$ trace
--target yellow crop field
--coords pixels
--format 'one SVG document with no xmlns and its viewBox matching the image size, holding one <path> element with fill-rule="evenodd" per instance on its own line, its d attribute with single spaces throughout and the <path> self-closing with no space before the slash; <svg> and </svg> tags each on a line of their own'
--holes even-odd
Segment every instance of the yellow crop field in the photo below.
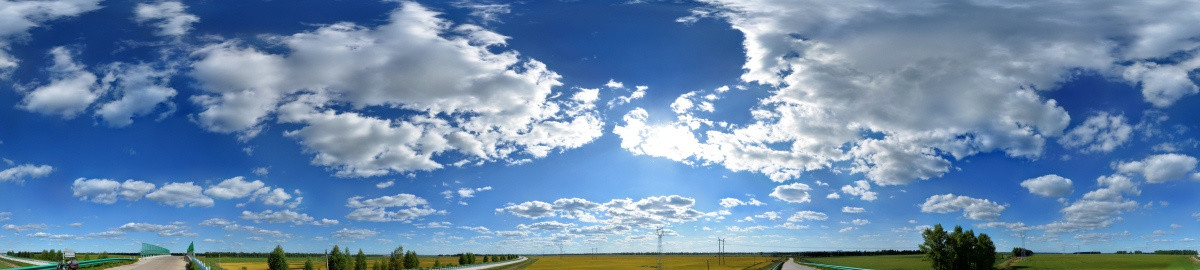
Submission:
<svg viewBox="0 0 1200 270">
<path fill-rule="evenodd" d="M 630 269 L 646 269 L 657 265 L 657 256 L 647 255 L 617 255 L 595 256 L 578 255 L 574 256 L 555 256 L 529 257 L 539 259 L 525 270 L 575 269 L 585 270 Z M 717 265 L 716 257 L 711 255 L 664 255 L 663 260 L 663 269 L 720 270 L 728 270 L 755 269 L 767 266 L 775 258 L 762 256 L 726 256 L 726 265 Z"/>
</svg>

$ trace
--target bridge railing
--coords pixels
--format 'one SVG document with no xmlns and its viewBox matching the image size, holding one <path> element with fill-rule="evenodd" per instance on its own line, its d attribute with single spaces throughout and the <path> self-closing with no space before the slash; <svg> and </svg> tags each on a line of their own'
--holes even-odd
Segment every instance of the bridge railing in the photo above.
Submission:
<svg viewBox="0 0 1200 270">
<path fill-rule="evenodd" d="M 196 266 L 197 266 L 198 269 L 206 270 L 210 270 L 210 268 L 204 264 L 204 263 L 199 260 L 192 254 L 188 254 L 187 257 L 192 264 Z"/>
<path fill-rule="evenodd" d="M 110 258 L 108 259 L 100 259 L 94 260 L 80 261 L 79 264 L 81 268 L 86 267 L 100 265 L 113 262 L 124 261 L 134 261 L 137 259 L 131 258 Z M 56 269 L 58 265 L 56 262 L 52 264 L 47 264 L 43 265 L 31 266 L 13 268 L 9 268 L 6 270 L 51 270 Z"/>
</svg>

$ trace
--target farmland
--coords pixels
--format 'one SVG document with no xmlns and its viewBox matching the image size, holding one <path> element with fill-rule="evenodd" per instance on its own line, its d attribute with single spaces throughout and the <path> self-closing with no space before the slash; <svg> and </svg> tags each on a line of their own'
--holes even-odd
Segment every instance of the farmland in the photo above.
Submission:
<svg viewBox="0 0 1200 270">
<path fill-rule="evenodd" d="M 856 267 L 883 270 L 899 270 L 922 269 L 930 269 L 930 263 L 923 258 L 924 255 L 881 255 L 879 256 L 856 256 L 834 257 L 825 257 L 803 258 L 804 260 L 816 263 Z M 796 261 L 801 261 L 799 257 Z"/>
<path fill-rule="evenodd" d="M 267 270 L 267 257 L 247 258 L 221 258 L 219 263 L 215 264 L 213 262 L 219 261 L 215 258 L 207 257 L 200 257 L 203 261 L 211 266 L 219 265 L 220 269 L 235 270 L 241 270 L 244 266 L 246 270 Z M 457 264 L 459 257 L 451 257 L 445 256 L 441 257 L 427 256 L 420 256 L 421 267 L 425 268 L 434 266 L 435 260 L 443 265 L 450 264 Z M 302 269 L 307 258 L 303 257 L 289 256 L 287 260 L 290 269 Z M 325 269 L 324 257 L 311 257 L 317 269 L 321 270 Z M 381 260 L 382 256 L 370 256 L 367 261 L 368 265 L 372 265 L 377 261 Z"/>
<path fill-rule="evenodd" d="M 538 259 L 525 270 L 577 269 L 582 270 L 621 269 L 643 269 L 652 267 L 657 264 L 657 257 L 650 255 L 603 255 L 599 256 L 577 255 L 570 255 L 566 256 L 531 256 L 530 259 Z M 701 270 L 705 269 L 722 270 L 756 269 L 768 266 L 774 258 L 766 256 L 752 256 L 748 255 L 734 256 L 726 256 L 726 265 L 717 265 L 715 255 L 664 255 L 663 260 L 664 269 L 694 269 Z"/>
<path fill-rule="evenodd" d="M 1038 254 L 1030 257 L 1015 265 L 1014 269 L 1054 269 L 1058 270 L 1077 269 L 1127 269 L 1131 270 L 1142 269 L 1186 269 L 1191 270 L 1200 268 L 1200 265 L 1195 264 L 1185 255 L 1128 254 L 1082 254 L 1078 255 L 1068 254 Z"/>
<path fill-rule="evenodd" d="M 1013 269 L 1044 269 L 1063 270 L 1106 269 L 1186 269 L 1190 270 L 1197 269 L 1200 265 L 1194 263 L 1185 255 L 1125 254 L 1039 254 L 1030 257 L 1014 265 Z M 883 270 L 907 270 L 930 269 L 930 263 L 923 259 L 923 255 L 886 255 L 884 256 L 855 256 L 812 258 L 804 258 L 808 261 L 817 263 L 838 265 Z M 998 259 L 998 263 L 1004 262 Z"/>
</svg>

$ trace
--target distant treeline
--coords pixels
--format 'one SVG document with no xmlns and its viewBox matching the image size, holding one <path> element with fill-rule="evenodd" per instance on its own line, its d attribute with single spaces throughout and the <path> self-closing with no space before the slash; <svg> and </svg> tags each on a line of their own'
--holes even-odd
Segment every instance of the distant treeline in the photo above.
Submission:
<svg viewBox="0 0 1200 270">
<path fill-rule="evenodd" d="M 268 257 L 271 253 L 251 252 L 207 252 L 200 254 L 206 257 L 242 258 L 261 258 Z M 294 258 L 297 257 L 323 257 L 328 254 L 320 253 L 296 253 L 288 252 L 285 256 Z M 457 254 L 422 255 L 422 256 L 451 257 L 458 257 L 464 254 Z M 365 254 L 371 257 L 388 256 L 391 254 Z M 516 254 L 509 257 L 515 258 Z M 499 255 L 502 256 L 510 256 L 508 255 Z M 137 253 L 133 253 L 133 255 L 137 255 Z M 491 257 L 495 255 L 487 255 Z"/>
<path fill-rule="evenodd" d="M 886 255 L 909 255 L 924 254 L 918 250 L 880 250 L 878 251 L 825 251 L 803 252 L 793 253 L 801 256 L 810 257 L 828 257 L 851 256 L 863 256 Z"/>
<path fill-rule="evenodd" d="M 39 252 L 19 251 L 9 251 L 4 254 L 9 256 L 33 259 L 47 261 L 58 261 L 64 258 L 64 250 L 44 250 Z M 101 252 L 99 253 L 77 253 L 77 256 L 81 258 L 89 258 L 106 259 L 113 255 L 135 256 L 139 253 L 115 253 Z"/>
<path fill-rule="evenodd" d="M 856 256 L 885 255 L 902 255 L 923 254 L 917 250 L 879 250 L 877 251 L 820 251 L 798 252 L 744 252 L 740 253 L 734 252 L 726 252 L 725 255 L 730 256 L 762 256 L 785 257 L 799 256 L 814 257 Z M 548 253 L 539 255 L 544 256 L 562 255 L 571 256 L 604 255 L 657 255 L 657 252 L 619 252 L 617 253 L 570 253 L 558 254 Z M 718 254 L 711 252 L 680 252 L 668 253 L 664 252 L 663 255 L 713 255 Z"/>
<path fill-rule="evenodd" d="M 206 252 L 202 254 L 206 257 L 214 257 L 237 258 L 259 258 L 268 257 L 271 253 L 249 252 Z M 321 253 L 287 253 L 287 257 L 322 257 L 327 254 Z"/>
<path fill-rule="evenodd" d="M 1175 255 L 1198 255 L 1198 254 L 1197 250 L 1157 250 L 1153 252 L 1155 253 L 1153 254 Z"/>
</svg>

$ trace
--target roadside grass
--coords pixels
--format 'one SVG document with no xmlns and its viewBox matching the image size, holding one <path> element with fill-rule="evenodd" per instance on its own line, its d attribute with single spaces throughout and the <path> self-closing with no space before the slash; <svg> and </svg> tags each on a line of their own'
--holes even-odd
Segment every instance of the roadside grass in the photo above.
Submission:
<svg viewBox="0 0 1200 270">
<path fill-rule="evenodd" d="M 27 266 L 31 266 L 32 265 L 16 261 L 0 258 L 0 266 L 2 266 L 5 268 L 11 268 Z"/>
<path fill-rule="evenodd" d="M 92 266 L 79 268 L 81 270 L 93 270 L 106 269 L 124 265 L 132 264 L 138 261 L 135 260 L 133 261 L 122 261 L 106 263 L 106 264 Z"/>
<path fill-rule="evenodd" d="M 568 255 L 566 256 L 551 256 L 529 257 L 537 261 L 522 269 L 533 270 L 572 269 L 590 270 L 613 269 L 634 269 L 651 268 L 657 265 L 657 256 L 649 255 L 603 255 L 599 256 L 583 255 Z M 716 256 L 709 254 L 703 255 L 663 255 L 663 265 L 665 269 L 724 270 L 734 270 L 755 269 L 776 259 L 768 256 L 731 255 L 726 257 L 726 265 L 718 265 Z"/>
</svg>

